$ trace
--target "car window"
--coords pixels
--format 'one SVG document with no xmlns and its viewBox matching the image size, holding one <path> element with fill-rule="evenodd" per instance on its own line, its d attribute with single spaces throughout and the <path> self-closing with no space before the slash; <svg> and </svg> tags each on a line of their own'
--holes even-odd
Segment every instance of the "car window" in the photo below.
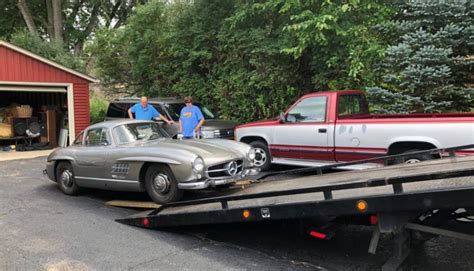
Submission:
<svg viewBox="0 0 474 271">
<path fill-rule="evenodd" d="M 306 98 L 302 100 L 294 107 L 289 111 L 286 117 L 288 122 L 321 122 L 325 121 L 326 117 L 326 110 L 327 96 L 320 96 L 318 97 L 312 97 Z"/>
<path fill-rule="evenodd" d="M 124 103 L 112 103 L 114 102 L 110 103 L 107 112 L 107 117 L 114 118 L 124 118 L 128 117 L 128 104 Z"/>
<path fill-rule="evenodd" d="M 343 95 L 339 96 L 338 109 L 338 116 L 347 116 L 359 114 L 367 114 L 368 112 L 366 102 L 364 96 L 359 94 L 353 94 L 349 95 Z"/>
<path fill-rule="evenodd" d="M 166 109 L 171 117 L 174 121 L 178 121 L 180 116 L 181 110 L 185 105 L 184 103 L 169 103 L 163 105 Z M 200 103 L 194 103 L 192 104 L 196 106 L 202 111 L 203 115 L 206 120 L 212 119 L 216 119 L 216 117 L 208 108 L 204 106 Z"/>
<path fill-rule="evenodd" d="M 83 143 L 84 132 L 81 132 L 76 138 L 73 143 L 72 145 L 82 145 Z"/>
<path fill-rule="evenodd" d="M 152 105 L 159 113 L 159 114 L 168 118 L 169 117 L 165 112 L 161 105 L 159 104 L 152 104 Z"/>
<path fill-rule="evenodd" d="M 152 122 L 150 123 L 134 123 L 121 125 L 115 128 L 114 129 L 114 133 L 119 145 L 120 144 L 124 144 L 138 141 L 142 141 L 153 140 L 163 138 L 169 138 L 169 135 L 156 123 Z"/>
<path fill-rule="evenodd" d="M 96 129 L 92 129 L 87 131 L 87 134 L 85 140 L 85 145 L 88 146 L 102 146 L 109 145 L 110 141 L 107 133 L 107 129 L 103 128 L 98 128 Z"/>
</svg>

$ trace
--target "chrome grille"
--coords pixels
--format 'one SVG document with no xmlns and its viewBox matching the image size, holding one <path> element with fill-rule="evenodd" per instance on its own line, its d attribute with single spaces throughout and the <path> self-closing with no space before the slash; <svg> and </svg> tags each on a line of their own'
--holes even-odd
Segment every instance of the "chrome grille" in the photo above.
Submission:
<svg viewBox="0 0 474 271">
<path fill-rule="evenodd" d="M 211 178 L 217 178 L 228 177 L 237 175 L 241 173 L 243 168 L 243 160 L 234 160 L 230 161 L 209 167 L 206 172 L 210 179 Z"/>
</svg>

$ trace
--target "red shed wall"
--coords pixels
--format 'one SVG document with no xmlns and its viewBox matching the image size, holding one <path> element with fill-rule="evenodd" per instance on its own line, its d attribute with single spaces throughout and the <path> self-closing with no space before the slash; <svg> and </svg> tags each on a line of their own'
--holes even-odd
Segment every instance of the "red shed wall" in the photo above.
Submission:
<svg viewBox="0 0 474 271">
<path fill-rule="evenodd" d="M 90 124 L 89 86 L 89 81 L 32 58 L 26 55 L 17 52 L 6 47 L 0 46 L 0 81 L 30 82 L 53 83 L 60 83 L 73 84 L 74 102 L 74 113 L 75 129 L 76 135 Z"/>
</svg>

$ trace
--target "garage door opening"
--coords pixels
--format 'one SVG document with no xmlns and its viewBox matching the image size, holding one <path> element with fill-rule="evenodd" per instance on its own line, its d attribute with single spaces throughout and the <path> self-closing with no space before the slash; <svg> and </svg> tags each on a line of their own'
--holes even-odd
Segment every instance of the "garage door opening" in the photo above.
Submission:
<svg viewBox="0 0 474 271">
<path fill-rule="evenodd" d="M 0 146 L 5 147 L 13 145 L 19 150 L 30 150 L 56 147 L 62 145 L 67 145 L 71 140 L 74 134 L 72 122 L 70 117 L 72 113 L 69 105 L 73 104 L 73 96 L 69 94 L 71 86 L 57 86 L 59 85 L 48 86 L 0 85 Z"/>
</svg>

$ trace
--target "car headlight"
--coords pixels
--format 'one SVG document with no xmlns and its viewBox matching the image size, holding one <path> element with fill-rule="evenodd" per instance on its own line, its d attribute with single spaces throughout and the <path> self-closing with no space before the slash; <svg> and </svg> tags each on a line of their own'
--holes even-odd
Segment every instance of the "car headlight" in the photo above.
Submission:
<svg viewBox="0 0 474 271">
<path fill-rule="evenodd" d="M 203 130 L 202 132 L 201 130 L 202 137 L 205 138 L 214 138 L 215 136 L 214 131 L 212 130 Z"/>
<path fill-rule="evenodd" d="M 248 159 L 252 161 L 254 160 L 256 156 L 256 152 L 254 148 L 251 148 L 248 153 L 247 155 Z"/>
<path fill-rule="evenodd" d="M 193 162 L 192 164 L 193 168 L 194 171 L 197 172 L 202 172 L 204 168 L 204 162 L 202 158 L 201 157 L 197 157 Z"/>
</svg>

